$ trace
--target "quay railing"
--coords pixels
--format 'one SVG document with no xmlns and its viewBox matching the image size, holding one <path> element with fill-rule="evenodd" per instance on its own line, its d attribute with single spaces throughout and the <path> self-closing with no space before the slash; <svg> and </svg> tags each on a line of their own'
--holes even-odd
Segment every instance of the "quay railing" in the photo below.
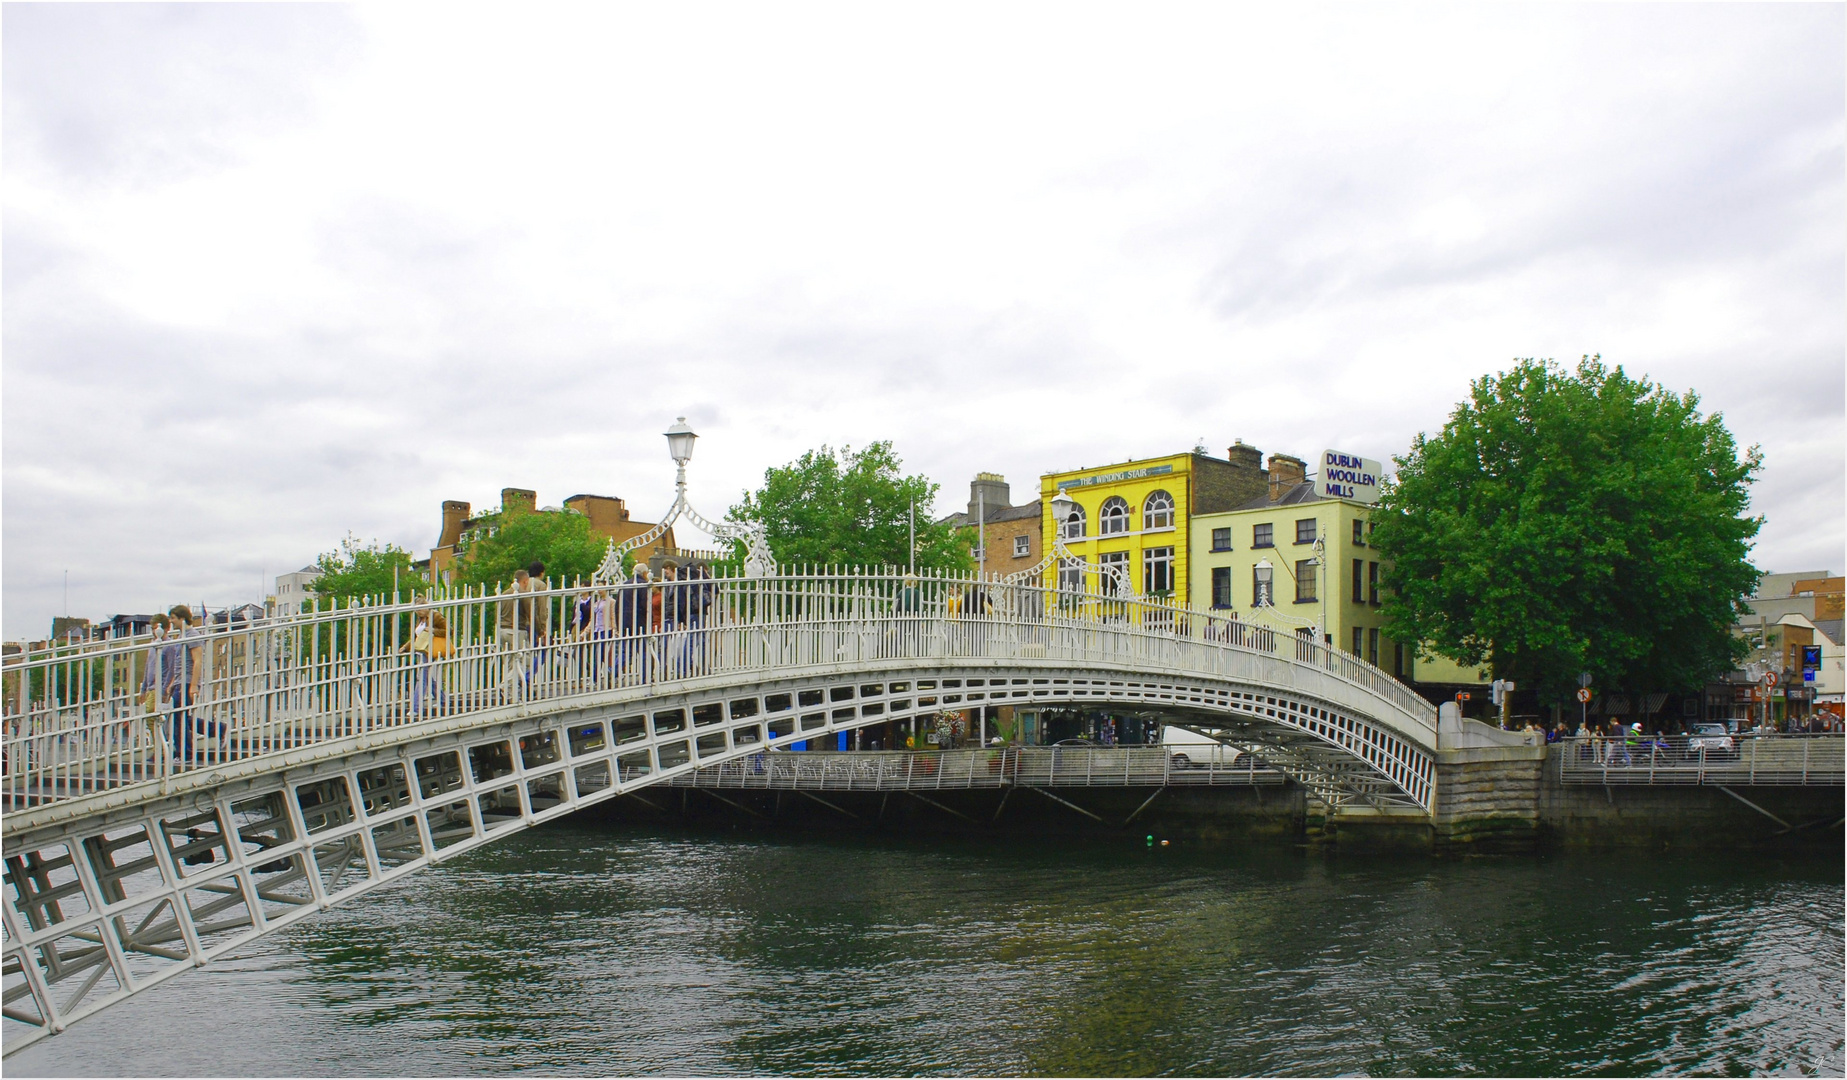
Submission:
<svg viewBox="0 0 1847 1080">
<path fill-rule="evenodd" d="M 722 789 L 844 791 L 995 789 L 1011 785 L 1046 787 L 1128 787 L 1281 785 L 1286 775 L 1247 752 L 1231 762 L 1203 762 L 1181 765 L 1162 747 L 1003 747 L 926 751 L 766 751 L 684 773 L 665 781 L 669 786 Z"/>
<path fill-rule="evenodd" d="M 516 595 L 459 589 L 400 603 L 364 602 L 172 633 L 59 646 L 3 658 L 0 687 L 0 803 L 9 811 L 129 785 L 158 783 L 190 770 L 463 715 L 698 679 L 903 661 L 1017 660 L 1113 665 L 1161 679 L 1217 678 L 1301 692 L 1371 716 L 1429 746 L 1436 710 L 1407 686 L 1351 655 L 1235 618 L 1157 600 L 1130 599 L 946 575 L 922 574 L 914 587 L 896 570 L 818 569 L 759 578 L 722 578 L 545 589 Z"/>
<path fill-rule="evenodd" d="M 1563 784 L 1633 785 L 1840 786 L 1847 782 L 1847 737 L 1840 733 L 1765 734 L 1719 735 L 1630 736 L 1626 735 L 1573 737 L 1550 744 L 1548 755 L 1548 770 Z"/>
</svg>

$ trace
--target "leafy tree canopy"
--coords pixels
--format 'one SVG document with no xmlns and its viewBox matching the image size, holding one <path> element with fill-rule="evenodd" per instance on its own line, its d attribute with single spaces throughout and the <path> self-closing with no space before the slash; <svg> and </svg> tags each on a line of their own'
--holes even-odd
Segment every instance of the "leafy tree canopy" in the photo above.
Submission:
<svg viewBox="0 0 1847 1080">
<path fill-rule="evenodd" d="M 728 519 L 735 522 L 762 522 L 779 563 L 903 567 L 910 561 L 910 514 L 915 506 L 916 566 L 963 571 L 973 566 L 965 544 L 948 524 L 933 521 L 930 511 L 939 486 L 924 476 L 905 476 L 890 441 L 878 441 L 861 449 L 820 447 L 786 466 L 766 470 L 763 485 L 729 510 Z"/>
<path fill-rule="evenodd" d="M 1496 674 L 1539 691 L 1542 700 L 1568 700 L 1579 672 L 1590 672 L 1598 685 L 1635 691 L 1691 691 L 1736 662 L 1741 647 L 1729 630 L 1759 576 L 1747 555 L 1763 519 L 1746 515 L 1748 487 L 1762 465 L 1756 446 L 1739 453 L 1719 414 L 1701 416 L 1694 392 L 1678 396 L 1586 356 L 1572 373 L 1552 361 L 1519 360 L 1511 371 L 1478 379 L 1437 437 L 1417 436 L 1374 512 L 1372 541 L 1388 562 L 1384 612 L 1394 625 L 1394 636 L 1466 664 L 1490 663 Z"/>
<path fill-rule="evenodd" d="M 512 581 L 517 571 L 536 561 L 544 563 L 546 580 L 554 586 L 592 577 L 604 555 L 608 540 L 593 533 L 588 516 L 574 511 L 508 511 L 497 509 L 481 516 L 476 525 L 457 545 L 456 556 L 460 567 L 458 583 L 499 589 Z"/>
<path fill-rule="evenodd" d="M 315 564 L 322 574 L 311 587 L 321 608 L 331 608 L 337 600 L 342 606 L 356 598 L 381 597 L 388 599 L 395 593 L 405 599 L 419 592 L 428 592 L 430 585 L 428 578 L 413 567 L 414 559 L 409 552 L 390 544 L 382 545 L 376 540 L 363 544 L 350 532 L 337 550 L 319 555 Z"/>
</svg>

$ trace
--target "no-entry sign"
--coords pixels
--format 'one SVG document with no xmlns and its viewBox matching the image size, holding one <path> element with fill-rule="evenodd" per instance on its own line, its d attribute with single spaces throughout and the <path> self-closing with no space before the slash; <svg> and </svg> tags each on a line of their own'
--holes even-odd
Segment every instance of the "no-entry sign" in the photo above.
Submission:
<svg viewBox="0 0 1847 1080">
<path fill-rule="evenodd" d="M 1583 687 L 1576 691 L 1576 699 L 1581 703 L 1589 703 L 1593 695 L 1591 689 L 1587 687 Z"/>
</svg>

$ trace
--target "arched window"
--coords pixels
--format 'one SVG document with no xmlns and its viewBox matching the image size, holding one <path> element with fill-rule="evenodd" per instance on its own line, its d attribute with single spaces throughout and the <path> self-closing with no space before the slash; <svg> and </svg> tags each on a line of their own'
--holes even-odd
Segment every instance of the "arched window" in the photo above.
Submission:
<svg viewBox="0 0 1847 1080">
<path fill-rule="evenodd" d="M 1086 520 L 1083 508 L 1078 505 L 1074 505 L 1071 514 L 1060 525 L 1060 535 L 1062 539 L 1082 539 L 1085 535 Z"/>
<path fill-rule="evenodd" d="M 1129 506 L 1121 497 L 1111 497 L 1102 504 L 1099 514 L 1099 535 L 1109 535 L 1129 532 Z"/>
<path fill-rule="evenodd" d="M 1174 526 L 1174 502 L 1170 494 L 1163 490 L 1156 490 L 1147 497 L 1144 504 L 1144 530 L 1151 530 L 1163 528 L 1170 528 Z"/>
</svg>

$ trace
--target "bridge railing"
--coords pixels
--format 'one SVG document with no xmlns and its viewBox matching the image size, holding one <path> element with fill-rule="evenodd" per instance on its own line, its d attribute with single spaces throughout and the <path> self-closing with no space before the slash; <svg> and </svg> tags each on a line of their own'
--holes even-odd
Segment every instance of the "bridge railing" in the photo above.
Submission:
<svg viewBox="0 0 1847 1080">
<path fill-rule="evenodd" d="M 1847 783 L 1847 737 L 1839 733 L 1749 734 L 1732 736 L 1630 735 L 1571 737 L 1550 745 L 1547 759 L 1552 773 L 1562 784 L 1652 785 L 1826 786 Z"/>
<path fill-rule="evenodd" d="M 1230 763 L 1201 762 L 1190 766 L 1175 766 L 1172 755 L 1163 747 L 1008 747 L 939 750 L 763 752 L 683 773 L 668 782 L 669 786 L 722 789 L 857 791 L 992 789 L 1009 785 L 1089 787 L 1278 785 L 1286 782 L 1284 773 L 1247 753 Z"/>
<path fill-rule="evenodd" d="M 1434 729 L 1435 708 L 1377 668 L 1297 636 L 1168 603 L 926 574 L 909 586 L 902 572 L 825 569 L 760 578 L 707 579 L 487 595 L 464 590 L 404 603 L 363 603 L 168 636 L 86 643 L 7 658 L 3 666 L 4 736 L 0 797 L 12 809 L 170 777 L 185 771 L 432 720 L 647 685 L 799 667 L 856 666 L 890 661 L 1039 660 L 1123 666 L 1146 678 L 1208 676 L 1365 701 L 1391 711 L 1400 728 Z"/>
</svg>

